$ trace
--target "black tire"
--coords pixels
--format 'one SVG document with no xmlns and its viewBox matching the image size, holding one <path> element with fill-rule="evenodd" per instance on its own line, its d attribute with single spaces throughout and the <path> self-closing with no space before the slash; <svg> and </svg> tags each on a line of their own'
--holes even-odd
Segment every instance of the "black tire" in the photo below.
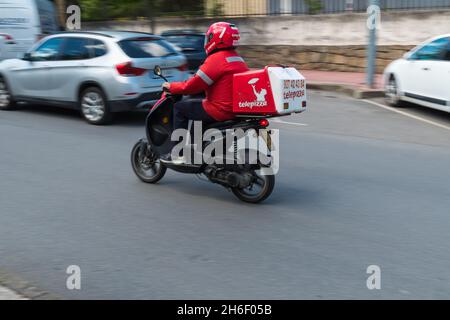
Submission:
<svg viewBox="0 0 450 320">
<path fill-rule="evenodd" d="M 104 93 L 100 88 L 93 86 L 87 88 L 82 91 L 79 97 L 79 106 L 81 114 L 86 121 L 91 124 L 96 125 L 103 125 L 110 124 L 112 121 L 113 115 L 110 110 L 108 102 Z"/>
<path fill-rule="evenodd" d="M 254 173 L 258 180 L 262 180 L 263 184 L 260 191 L 255 194 L 252 194 L 246 191 L 250 188 L 241 189 L 237 188 L 232 188 L 233 194 L 242 201 L 250 203 L 259 203 L 267 199 L 271 194 L 274 188 L 275 184 L 275 175 L 258 175 Z M 252 184 L 251 188 L 254 186 Z"/>
<path fill-rule="evenodd" d="M 150 183 L 152 184 L 156 183 L 163 178 L 165 174 L 167 169 L 158 159 L 151 164 L 147 156 L 144 157 L 144 161 L 140 161 L 141 146 L 142 142 L 138 141 L 133 147 L 131 154 L 131 162 L 133 170 L 137 177 L 142 181 L 146 183 Z M 152 171 L 150 175 L 147 174 L 148 171 Z"/>
<path fill-rule="evenodd" d="M 4 77 L 0 76 L 0 110 L 13 110 L 16 106 L 16 104 L 11 93 L 8 85 L 7 82 Z"/>
<path fill-rule="evenodd" d="M 398 90 L 398 84 L 396 79 L 394 75 L 390 75 L 388 82 L 385 87 L 385 100 L 387 104 L 393 107 L 404 107 L 404 103 L 401 101 Z"/>
</svg>

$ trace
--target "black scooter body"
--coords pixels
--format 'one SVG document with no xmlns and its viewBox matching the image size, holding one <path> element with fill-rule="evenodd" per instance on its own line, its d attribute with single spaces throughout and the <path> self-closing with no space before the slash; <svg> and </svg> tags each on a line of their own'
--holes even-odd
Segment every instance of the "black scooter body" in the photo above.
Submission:
<svg viewBox="0 0 450 320">
<path fill-rule="evenodd" d="M 172 143 L 171 142 L 171 135 L 173 131 L 173 106 L 177 101 L 181 100 L 182 96 L 165 93 L 163 97 L 155 104 L 147 116 L 145 125 L 146 129 L 146 134 L 147 140 L 152 147 L 152 149 L 158 157 L 171 152 Z M 215 128 L 221 131 L 240 128 L 244 130 L 252 128 L 256 130 L 262 128 L 259 122 L 260 118 L 254 117 L 241 118 L 234 120 L 230 120 L 222 122 L 217 122 L 203 128 L 203 132 L 211 128 Z M 182 165 L 178 165 L 167 163 L 165 166 L 178 172 L 195 174 L 202 173 L 206 165 L 204 164 L 198 165 L 192 164 Z M 226 169 L 231 170 L 236 169 L 234 165 L 227 165 Z"/>
<path fill-rule="evenodd" d="M 166 93 L 154 106 L 149 113 L 146 119 L 145 128 L 146 126 L 146 136 L 148 141 L 157 157 L 171 152 L 172 145 L 171 140 L 171 135 L 173 131 L 173 107 L 174 103 L 183 97 L 176 95 L 171 95 Z M 196 165 L 192 164 L 184 165 L 178 165 L 166 163 L 166 167 L 178 172 L 196 174 L 202 172 L 203 165 Z"/>
</svg>

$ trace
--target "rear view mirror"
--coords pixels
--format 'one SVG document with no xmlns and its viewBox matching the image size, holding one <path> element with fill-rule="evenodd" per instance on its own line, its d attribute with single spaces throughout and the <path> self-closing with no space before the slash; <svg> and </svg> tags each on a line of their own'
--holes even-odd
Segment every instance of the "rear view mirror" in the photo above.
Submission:
<svg viewBox="0 0 450 320">
<path fill-rule="evenodd" d="M 162 76 L 162 72 L 161 67 L 157 65 L 158 66 L 155 66 L 154 70 L 154 74 L 158 76 Z"/>
<path fill-rule="evenodd" d="M 23 55 L 22 61 L 23 60 L 28 61 L 32 61 L 31 53 L 27 52 Z"/>
<path fill-rule="evenodd" d="M 162 73 L 162 70 L 160 66 L 156 65 L 158 66 L 155 66 L 153 71 L 155 75 L 161 78 L 165 81 L 168 82 L 167 77 L 166 79 Z"/>
</svg>

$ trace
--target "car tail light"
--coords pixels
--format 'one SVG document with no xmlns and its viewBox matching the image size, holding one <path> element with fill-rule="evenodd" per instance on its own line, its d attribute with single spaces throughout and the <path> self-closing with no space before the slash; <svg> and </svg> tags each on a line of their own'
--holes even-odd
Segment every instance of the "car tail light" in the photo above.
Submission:
<svg viewBox="0 0 450 320">
<path fill-rule="evenodd" d="M 124 63 L 123 63 L 116 65 L 116 68 L 119 74 L 123 76 L 130 77 L 135 76 L 139 76 L 143 74 L 143 73 L 147 71 L 147 69 L 140 68 L 136 67 L 133 66 L 131 62 L 126 62 Z"/>
<path fill-rule="evenodd" d="M 179 70 L 182 71 L 187 71 L 188 69 L 188 64 L 184 64 L 176 68 Z"/>
<path fill-rule="evenodd" d="M 269 121 L 266 119 L 263 119 L 259 120 L 259 125 L 262 127 L 268 127 L 269 125 Z"/>
<path fill-rule="evenodd" d="M 6 34 L 0 34 L 0 36 L 4 38 L 5 42 L 9 44 L 15 44 L 14 38 L 10 35 Z"/>
</svg>

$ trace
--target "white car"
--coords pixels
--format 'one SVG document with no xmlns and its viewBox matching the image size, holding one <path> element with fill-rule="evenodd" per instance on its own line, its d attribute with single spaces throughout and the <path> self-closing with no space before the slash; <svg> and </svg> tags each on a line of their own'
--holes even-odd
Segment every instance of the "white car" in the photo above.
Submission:
<svg viewBox="0 0 450 320">
<path fill-rule="evenodd" d="M 393 106 L 401 106 L 402 101 L 406 101 L 422 105 L 423 106 L 440 110 L 450 112 L 450 34 L 436 37 L 418 46 L 404 55 L 404 57 L 393 62 L 387 67 L 384 73 L 386 99 L 389 104 Z"/>
<path fill-rule="evenodd" d="M 152 72 L 156 65 L 164 69 L 164 74 L 169 81 L 185 81 L 188 75 L 186 57 L 180 53 L 169 43 L 158 36 L 141 32 L 113 31 L 83 32 L 79 31 L 61 33 L 49 36 L 37 43 L 20 59 L 8 59 L 0 62 L 0 110 L 14 109 L 16 102 L 27 102 L 52 105 L 80 110 L 83 117 L 91 124 L 106 124 L 112 120 L 113 113 L 148 107 L 160 98 L 162 80 Z"/>
<path fill-rule="evenodd" d="M 59 31 L 55 6 L 53 2 L 48 0 L 0 0 L 0 60 L 15 58 L 20 57 L 37 41 L 41 39 L 44 35 L 52 34 Z"/>
</svg>

